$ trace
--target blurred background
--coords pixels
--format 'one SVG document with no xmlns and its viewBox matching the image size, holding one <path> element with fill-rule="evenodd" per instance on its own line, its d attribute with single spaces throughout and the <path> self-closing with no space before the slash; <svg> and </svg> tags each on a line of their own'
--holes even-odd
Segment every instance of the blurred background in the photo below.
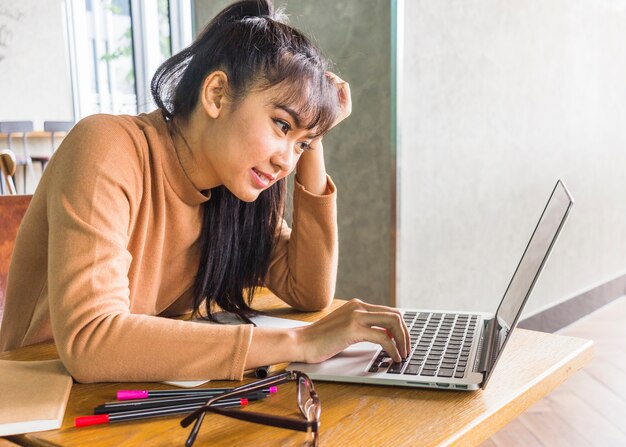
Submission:
<svg viewBox="0 0 626 447">
<path fill-rule="evenodd" d="M 336 296 L 407 307 L 495 311 L 557 178 L 563 179 L 577 202 L 527 307 L 526 317 L 553 309 L 581 313 L 626 291 L 626 60 L 626 1 L 526 0 L 517 2 L 433 0 L 291 0 L 275 2 L 285 7 L 291 23 L 311 37 L 334 63 L 334 70 L 352 85 L 353 115 L 324 138 L 327 168 L 339 188 L 340 264 Z M 163 60 L 188 45 L 205 24 L 230 1 L 213 0 L 0 0 L 0 122 L 32 121 L 33 130 L 13 136 L 12 149 L 20 155 L 25 140 L 30 156 L 49 155 L 61 139 L 44 131 L 44 121 L 75 121 L 94 113 L 135 114 L 154 109 L 148 95 L 151 76 Z M 15 181 L 18 192 L 34 192 L 42 167 L 30 165 L 16 171 Z M 0 150 L 8 145 L 8 132 L 0 132 Z"/>
</svg>

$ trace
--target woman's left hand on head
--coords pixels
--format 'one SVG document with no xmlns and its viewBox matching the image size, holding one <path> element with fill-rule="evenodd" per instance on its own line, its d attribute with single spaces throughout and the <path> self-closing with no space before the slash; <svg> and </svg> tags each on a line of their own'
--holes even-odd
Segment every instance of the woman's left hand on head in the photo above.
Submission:
<svg viewBox="0 0 626 447">
<path fill-rule="evenodd" d="M 308 143 L 313 150 L 303 153 L 297 164 L 297 180 L 304 186 L 307 191 L 320 195 L 327 194 L 328 189 L 328 185 L 323 155 L 323 136 L 319 136 Z M 352 102 L 349 84 L 331 72 L 326 72 L 326 75 L 336 87 L 339 101 L 340 111 L 331 127 L 332 128 L 349 116 L 352 109 Z"/>
<path fill-rule="evenodd" d="M 350 88 L 349 84 L 334 73 L 327 71 L 326 76 L 334 83 L 337 88 L 340 108 L 340 111 L 335 121 L 332 126 L 333 127 L 342 121 L 350 115 L 352 110 L 352 102 Z"/>
</svg>

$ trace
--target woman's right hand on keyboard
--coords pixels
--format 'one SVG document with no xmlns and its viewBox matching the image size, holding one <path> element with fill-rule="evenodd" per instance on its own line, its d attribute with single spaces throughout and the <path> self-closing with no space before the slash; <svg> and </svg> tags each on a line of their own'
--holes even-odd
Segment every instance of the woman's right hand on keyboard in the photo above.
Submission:
<svg viewBox="0 0 626 447">
<path fill-rule="evenodd" d="M 410 342 L 409 333 L 399 310 L 385 306 L 369 304 L 357 299 L 353 299 L 320 320 L 310 325 L 296 329 L 298 341 L 302 349 L 302 362 L 311 363 L 319 363 L 341 352 L 351 345 L 360 342 L 369 342 L 381 345 L 393 360 L 397 362 L 406 357 L 410 349 Z"/>
</svg>

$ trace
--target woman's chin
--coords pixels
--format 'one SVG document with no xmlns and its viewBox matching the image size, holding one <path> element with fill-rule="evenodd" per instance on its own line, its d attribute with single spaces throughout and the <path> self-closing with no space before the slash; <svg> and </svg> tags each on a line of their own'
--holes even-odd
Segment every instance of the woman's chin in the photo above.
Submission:
<svg viewBox="0 0 626 447">
<path fill-rule="evenodd" d="M 244 202 L 249 202 L 247 203 L 253 202 L 257 200 L 262 190 L 254 189 L 247 189 L 243 190 L 237 190 L 239 191 L 230 190 L 232 194 L 236 196 L 240 200 Z"/>
</svg>

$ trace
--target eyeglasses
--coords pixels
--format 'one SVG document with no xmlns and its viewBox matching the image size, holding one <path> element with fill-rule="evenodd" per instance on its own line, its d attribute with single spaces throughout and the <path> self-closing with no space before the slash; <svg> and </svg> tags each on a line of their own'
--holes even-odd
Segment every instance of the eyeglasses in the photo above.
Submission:
<svg viewBox="0 0 626 447">
<path fill-rule="evenodd" d="M 214 413 L 246 421 L 282 428 L 306 432 L 311 438 L 310 446 L 318 446 L 318 430 L 320 422 L 321 404 L 311 379 L 301 371 L 290 371 L 273 376 L 235 388 L 228 392 L 212 398 L 204 405 L 183 419 L 180 423 L 182 427 L 188 427 L 195 419 L 195 424 L 186 442 L 187 447 L 193 446 L 206 412 Z M 285 383 L 290 381 L 296 381 L 298 389 L 297 397 L 299 410 L 306 420 L 287 417 L 275 416 L 261 413 L 236 410 L 216 407 L 212 405 L 223 399 L 230 398 L 264 388 Z"/>
</svg>

